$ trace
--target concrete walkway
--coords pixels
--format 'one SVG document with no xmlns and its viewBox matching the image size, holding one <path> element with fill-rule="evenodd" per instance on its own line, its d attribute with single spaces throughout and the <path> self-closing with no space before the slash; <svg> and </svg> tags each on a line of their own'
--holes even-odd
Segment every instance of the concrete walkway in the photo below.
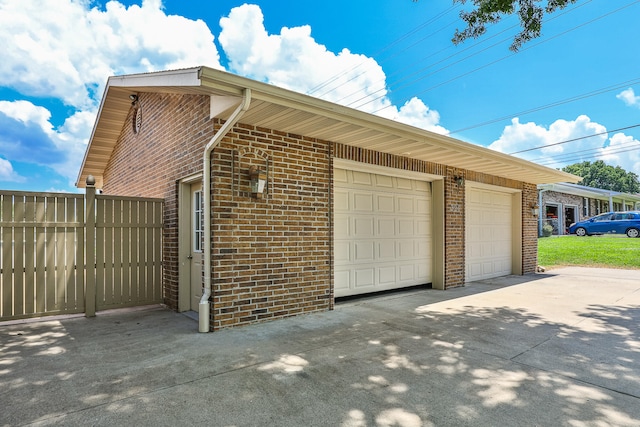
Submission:
<svg viewBox="0 0 640 427">
<path fill-rule="evenodd" d="M 197 323 L 185 316 L 160 308 L 104 313 L 93 319 L 80 318 L 0 325 L 0 425 L 130 426 L 403 426 L 640 426 L 640 271 L 565 268 L 537 275 L 501 278 L 446 291 L 419 290 L 338 304 L 334 312 L 310 315 L 208 334 L 197 334 Z"/>
</svg>

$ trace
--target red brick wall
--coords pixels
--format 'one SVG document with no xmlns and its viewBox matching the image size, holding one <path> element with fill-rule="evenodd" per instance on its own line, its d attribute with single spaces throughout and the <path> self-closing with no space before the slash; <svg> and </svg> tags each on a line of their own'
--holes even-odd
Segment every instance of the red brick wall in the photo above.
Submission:
<svg viewBox="0 0 640 427">
<path fill-rule="evenodd" d="M 212 325 L 215 329 L 267 319 L 332 308 L 331 279 L 330 179 L 329 144 L 297 136 L 239 125 L 226 137 L 212 155 L 212 182 L 213 186 L 212 211 L 213 284 Z M 138 134 L 133 133 L 130 116 L 126 121 L 119 141 L 107 166 L 104 177 L 105 193 L 133 196 L 161 197 L 165 199 L 164 225 L 164 277 L 165 303 L 175 310 L 178 306 L 178 181 L 202 171 L 202 154 L 205 146 L 222 124 L 219 120 L 209 120 L 209 97 L 195 96 L 139 94 L 143 115 L 142 128 Z M 250 196 L 247 169 L 252 164 L 269 167 L 268 192 L 262 200 Z"/>
<path fill-rule="evenodd" d="M 212 154 L 212 286 L 212 327 L 216 329 L 333 308 L 331 174 L 333 157 L 445 176 L 445 274 L 447 287 L 464 285 L 464 187 L 458 188 L 454 177 L 523 190 L 523 270 L 527 272 L 535 271 L 537 231 L 535 219 L 527 218 L 529 202 L 536 202 L 535 186 L 488 175 L 449 168 L 443 165 L 376 152 L 245 125 L 236 125 Z M 164 284 L 166 304 L 175 310 L 178 306 L 178 191 L 180 179 L 202 172 L 202 151 L 222 122 L 209 119 L 209 97 L 193 95 L 143 94 L 138 96 L 143 118 L 140 133 L 134 134 L 129 115 L 104 174 L 104 191 L 109 194 L 163 198 L 165 202 L 164 224 Z M 268 188 L 262 200 L 250 195 L 247 170 L 252 164 L 268 171 Z"/>
<path fill-rule="evenodd" d="M 212 271 L 213 300 L 212 315 L 214 329 L 332 308 L 331 281 L 330 177 L 329 144 L 322 141 L 238 124 L 224 139 L 212 156 L 212 175 L 214 194 L 212 205 L 213 217 L 212 241 L 213 252 Z M 251 196 L 247 170 L 253 165 L 267 172 L 268 185 L 266 194 L 260 199 Z"/>
<path fill-rule="evenodd" d="M 124 124 L 120 138 L 107 165 L 104 176 L 104 192 L 108 194 L 164 198 L 165 202 L 164 211 L 164 240 L 163 263 L 164 296 L 165 302 L 170 308 L 177 310 L 178 306 L 178 180 L 202 171 L 202 154 L 205 146 L 214 133 L 214 121 L 209 120 L 209 96 L 157 94 L 140 93 L 139 104 L 142 109 L 142 125 L 138 134 L 134 134 L 132 124 L 132 110 Z"/>
<path fill-rule="evenodd" d="M 459 185 L 456 181 L 456 177 L 465 178 L 465 171 L 448 167 L 445 180 L 445 288 L 463 286 L 465 282 L 466 268 L 465 262 L 466 258 L 465 243 L 465 189 L 464 184 Z"/>
<path fill-rule="evenodd" d="M 522 266 L 523 274 L 534 273 L 537 267 L 537 253 L 538 231 L 538 218 L 533 216 L 531 212 L 531 207 L 538 204 L 538 194 L 536 185 L 524 183 L 522 189 L 523 234 L 522 242 L 523 246 L 523 253 Z"/>
</svg>

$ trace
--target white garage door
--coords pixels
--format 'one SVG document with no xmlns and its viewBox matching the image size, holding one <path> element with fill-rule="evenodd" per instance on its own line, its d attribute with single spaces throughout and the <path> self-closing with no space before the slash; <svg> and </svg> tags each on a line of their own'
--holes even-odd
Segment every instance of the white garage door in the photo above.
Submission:
<svg viewBox="0 0 640 427">
<path fill-rule="evenodd" d="M 512 194 L 484 189 L 468 188 L 467 193 L 466 204 L 467 208 L 466 219 L 466 281 L 468 282 L 507 275 L 512 273 Z"/>
<path fill-rule="evenodd" d="M 430 186 L 427 182 L 363 172 L 334 169 L 334 276 L 336 297 L 355 295 L 412 286 L 431 282 L 431 205 Z"/>
</svg>

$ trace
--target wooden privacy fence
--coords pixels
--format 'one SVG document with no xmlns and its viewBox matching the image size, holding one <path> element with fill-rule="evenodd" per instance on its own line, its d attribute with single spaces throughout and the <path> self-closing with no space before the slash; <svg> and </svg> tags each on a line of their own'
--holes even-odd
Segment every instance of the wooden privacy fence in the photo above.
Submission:
<svg viewBox="0 0 640 427">
<path fill-rule="evenodd" d="M 162 302 L 162 199 L 132 198 L 96 195 L 94 187 L 88 186 L 86 195 L 0 191 L 0 321 L 56 314 L 84 313 L 88 316 L 95 315 L 96 310 L 151 304 Z"/>
</svg>

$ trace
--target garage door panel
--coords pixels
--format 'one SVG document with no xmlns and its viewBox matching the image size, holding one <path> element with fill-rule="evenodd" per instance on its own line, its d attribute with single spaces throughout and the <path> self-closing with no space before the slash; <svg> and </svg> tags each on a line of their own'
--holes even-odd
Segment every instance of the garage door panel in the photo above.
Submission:
<svg viewBox="0 0 640 427">
<path fill-rule="evenodd" d="M 392 195 L 388 195 L 376 195 L 377 211 L 381 213 L 394 213 L 394 199 Z"/>
<path fill-rule="evenodd" d="M 429 265 L 420 263 L 421 264 L 416 264 L 417 270 L 417 279 L 420 281 L 430 280 L 430 273 L 431 269 L 430 269 Z"/>
<path fill-rule="evenodd" d="M 370 213 L 374 211 L 373 194 L 371 193 L 359 192 L 361 193 L 354 193 L 352 198 L 353 202 L 353 211 L 366 212 Z"/>
<path fill-rule="evenodd" d="M 418 236 L 430 236 L 431 234 L 431 225 L 430 221 L 426 220 L 418 220 L 415 222 L 416 234 Z"/>
<path fill-rule="evenodd" d="M 397 251 L 395 241 L 378 241 L 377 243 L 378 251 L 378 255 L 377 259 L 380 261 L 389 261 L 393 262 L 397 255 Z"/>
<path fill-rule="evenodd" d="M 416 258 L 423 259 L 431 259 L 431 247 L 426 241 L 422 240 L 418 240 L 414 241 L 415 250 L 415 254 Z"/>
<path fill-rule="evenodd" d="M 353 260 L 355 263 L 370 262 L 375 260 L 374 253 L 374 241 L 367 241 L 363 242 L 359 241 L 354 243 L 354 258 Z"/>
<path fill-rule="evenodd" d="M 397 258 L 408 258 L 412 259 L 415 258 L 415 250 L 413 241 L 403 240 L 399 240 L 397 243 L 398 249 Z"/>
<path fill-rule="evenodd" d="M 350 210 L 349 195 L 348 191 L 339 190 L 334 191 L 334 203 L 336 212 L 347 212 Z"/>
<path fill-rule="evenodd" d="M 335 282 L 334 289 L 336 293 L 347 290 L 351 287 L 350 271 L 336 271 L 334 274 Z"/>
<path fill-rule="evenodd" d="M 412 282 L 414 281 L 416 277 L 414 264 L 406 264 L 398 267 L 399 279 L 399 281 L 404 282 Z"/>
<path fill-rule="evenodd" d="M 374 268 L 372 267 L 370 268 L 362 269 L 358 269 L 354 271 L 354 282 L 356 288 L 373 287 L 375 283 L 374 279 L 375 275 Z"/>
<path fill-rule="evenodd" d="M 429 183 L 347 170 L 343 175 L 346 181 L 335 181 L 335 194 L 340 195 L 341 203 L 336 203 L 334 236 L 335 258 L 335 289 L 337 297 L 379 291 L 431 282 L 431 227 L 430 210 L 431 200 Z"/>
<path fill-rule="evenodd" d="M 378 224 L 377 229 L 377 236 L 381 238 L 393 238 L 396 234 L 396 223 L 395 218 L 391 217 L 381 217 L 383 218 L 378 218 L 377 223 Z"/>
<path fill-rule="evenodd" d="M 511 193 L 485 189 L 471 188 L 467 191 L 466 230 L 466 281 L 479 280 L 511 274 L 512 262 L 512 223 L 513 197 Z"/>
<path fill-rule="evenodd" d="M 363 185 L 367 186 L 371 186 L 372 182 L 372 178 L 371 174 L 364 172 L 352 171 L 350 174 L 352 177 L 352 182 L 355 184 Z"/>
<path fill-rule="evenodd" d="M 348 183 L 347 172 L 346 170 L 342 169 L 334 169 L 334 175 L 333 173 L 334 182 L 337 183 Z"/>
<path fill-rule="evenodd" d="M 379 279 L 379 284 L 385 286 L 385 285 L 389 286 L 393 286 L 397 281 L 396 274 L 396 266 L 389 266 L 387 267 L 382 267 L 378 269 Z"/>
<path fill-rule="evenodd" d="M 347 241 L 339 241 L 335 242 L 334 249 L 334 258 L 336 264 L 347 264 L 352 261 L 351 256 L 351 244 Z"/>
<path fill-rule="evenodd" d="M 404 236 L 411 237 L 415 235 L 414 223 L 413 219 L 398 219 L 397 222 L 397 234 L 400 236 Z"/>
<path fill-rule="evenodd" d="M 420 215 L 430 216 L 430 200 L 426 199 L 417 199 L 416 202 L 416 212 Z"/>
<path fill-rule="evenodd" d="M 334 228 L 336 235 L 345 236 L 350 236 L 351 234 L 350 230 L 351 228 L 349 219 L 344 217 L 336 217 L 334 223 Z"/>
<path fill-rule="evenodd" d="M 397 202 L 396 214 L 401 215 L 414 215 L 414 198 L 410 197 L 399 196 L 396 198 Z"/>
<path fill-rule="evenodd" d="M 347 235 L 354 238 L 368 238 L 374 236 L 374 218 L 370 217 L 359 217 L 353 219 L 353 233 Z"/>
<path fill-rule="evenodd" d="M 381 188 L 393 189 L 393 178 L 389 176 L 381 175 L 376 175 L 373 175 L 375 181 L 376 187 Z"/>
<path fill-rule="evenodd" d="M 396 184 L 397 182 L 396 188 L 400 189 L 409 190 L 413 190 L 414 188 L 413 181 L 408 179 L 402 178 L 395 178 Z"/>
</svg>

